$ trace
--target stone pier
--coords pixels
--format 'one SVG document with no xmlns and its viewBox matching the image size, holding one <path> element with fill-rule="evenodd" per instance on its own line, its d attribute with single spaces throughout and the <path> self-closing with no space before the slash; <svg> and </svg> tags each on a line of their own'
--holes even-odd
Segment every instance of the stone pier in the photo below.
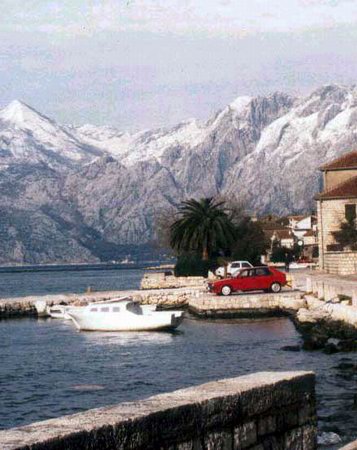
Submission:
<svg viewBox="0 0 357 450">
<path fill-rule="evenodd" d="M 302 293 L 297 291 L 283 291 L 277 294 L 269 293 L 248 293 L 232 295 L 227 297 L 214 295 L 207 293 L 189 300 L 188 307 L 190 312 L 203 318 L 217 318 L 252 317 L 286 315 L 291 313 L 295 313 L 301 308 L 306 307 L 306 302 L 302 297 Z"/>
<path fill-rule="evenodd" d="M 316 448 L 316 429 L 315 380 L 314 374 L 310 372 L 263 372 L 240 377 L 212 382 L 206 384 L 148 398 L 144 400 L 95 409 L 70 416 L 66 416 L 0 432 L 0 450 L 154 450 L 158 449 L 165 450 L 232 450 L 297 449 L 312 450 Z"/>
<path fill-rule="evenodd" d="M 60 303 L 71 304 L 86 302 L 95 302 L 130 296 L 136 300 L 143 304 L 155 304 L 164 307 L 180 307 L 188 304 L 189 299 L 195 298 L 201 294 L 202 289 L 194 287 L 188 288 L 167 289 L 137 290 L 115 291 L 107 291 L 78 294 L 63 294 L 30 296 L 24 297 L 0 299 L 0 319 L 34 316 L 37 314 L 35 306 L 36 301 L 44 301 L 49 306 L 55 305 Z"/>
</svg>

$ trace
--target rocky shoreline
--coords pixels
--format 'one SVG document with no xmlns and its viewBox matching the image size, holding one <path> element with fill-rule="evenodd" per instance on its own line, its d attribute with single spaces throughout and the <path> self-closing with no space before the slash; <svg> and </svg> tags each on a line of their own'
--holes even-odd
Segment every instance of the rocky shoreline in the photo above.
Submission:
<svg viewBox="0 0 357 450">
<path fill-rule="evenodd" d="M 308 307 L 300 310 L 291 317 L 297 329 L 301 334 L 303 339 L 302 349 L 307 350 L 322 350 L 327 353 L 357 351 L 357 327 L 353 324 L 354 312 L 349 306 L 347 310 L 344 305 L 332 304 L 310 298 L 307 302 Z M 342 308 L 345 314 L 350 314 L 349 320 L 342 319 L 341 314 L 343 312 L 338 310 Z M 312 307 L 311 303 L 315 304 Z"/>
</svg>

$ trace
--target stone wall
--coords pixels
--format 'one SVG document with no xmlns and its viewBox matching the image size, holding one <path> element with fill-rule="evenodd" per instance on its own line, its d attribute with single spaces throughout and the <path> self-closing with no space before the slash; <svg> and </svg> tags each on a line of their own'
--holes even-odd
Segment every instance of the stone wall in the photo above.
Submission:
<svg viewBox="0 0 357 450">
<path fill-rule="evenodd" d="M 319 262 L 320 268 L 330 273 L 344 275 L 357 273 L 357 252 L 335 252 L 327 251 L 327 246 L 331 245 L 336 243 L 332 233 L 339 230 L 341 223 L 345 221 L 345 204 L 357 204 L 356 199 L 337 199 L 335 200 L 326 200 L 317 202 L 318 223 L 319 235 L 318 233 L 319 245 Z"/>
<path fill-rule="evenodd" d="M 156 396 L 140 401 L 95 409 L 82 413 L 50 420 L 0 432 L 0 449 L 5 450 L 26 450 L 30 449 L 43 450 L 155 450 L 196 450 L 211 449 L 228 450 L 298 449 L 311 450 L 316 448 L 316 433 L 315 378 L 312 372 L 264 372 L 250 375 L 208 383 L 203 385 Z"/>
<path fill-rule="evenodd" d="M 31 296 L 19 298 L 0 299 L 0 319 L 30 316 L 36 316 L 37 312 L 34 304 L 38 301 L 45 302 L 50 306 L 61 303 L 72 304 L 83 304 L 83 302 L 96 302 L 129 296 L 143 304 L 148 304 L 164 306 L 177 307 L 188 304 L 189 300 L 202 294 L 202 289 L 197 287 L 186 288 L 142 290 L 122 291 L 111 291 L 95 292 L 83 294 L 64 294 L 40 296 Z"/>
<path fill-rule="evenodd" d="M 141 282 L 140 289 L 166 289 L 170 288 L 191 287 L 204 287 L 206 280 L 204 277 L 195 276 L 183 277 L 176 277 L 172 275 L 167 275 L 163 272 L 157 273 L 146 273 L 143 278 Z"/>
<path fill-rule="evenodd" d="M 347 297 L 345 301 L 355 307 L 357 307 L 357 286 L 356 279 L 351 279 L 350 277 L 336 276 L 321 273 L 321 274 L 312 275 L 306 276 L 306 287 L 303 289 L 308 293 L 312 293 L 319 299 L 321 299 L 327 302 L 333 301 L 342 296 Z M 351 302 L 347 302 L 347 298 L 350 298 Z"/>
<path fill-rule="evenodd" d="M 357 176 L 357 170 L 355 169 L 351 169 L 349 170 L 340 170 L 326 171 L 325 176 L 324 182 L 325 186 L 325 190 L 329 190 L 344 182 L 353 177 Z"/>
<path fill-rule="evenodd" d="M 342 252 L 325 252 L 324 257 L 324 270 L 331 274 L 348 275 L 353 274 L 357 274 L 357 252 L 348 251 Z"/>
<path fill-rule="evenodd" d="M 189 310 L 195 314 L 204 317 L 252 317 L 272 315 L 278 315 L 285 314 L 289 312 L 295 312 L 306 306 L 304 300 L 299 292 L 283 292 L 277 294 L 251 293 L 227 296 L 228 297 L 219 296 L 215 296 L 211 294 L 206 294 L 189 300 Z"/>
</svg>

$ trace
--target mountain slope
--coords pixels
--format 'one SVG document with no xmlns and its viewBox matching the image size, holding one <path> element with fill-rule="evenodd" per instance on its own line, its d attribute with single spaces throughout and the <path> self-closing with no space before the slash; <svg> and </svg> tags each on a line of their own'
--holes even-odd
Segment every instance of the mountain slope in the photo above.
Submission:
<svg viewBox="0 0 357 450">
<path fill-rule="evenodd" d="M 95 157 L 102 156 L 104 152 L 99 149 L 91 146 L 78 140 L 76 136 L 69 133 L 66 128 L 58 125 L 52 120 L 39 113 L 29 106 L 19 101 L 15 100 L 0 112 L 0 165 L 14 164 L 19 163 L 44 163 L 48 166 L 54 168 L 63 169 L 91 161 Z"/>
<path fill-rule="evenodd" d="M 102 259 L 115 259 L 124 245 L 145 243 L 153 238 L 155 217 L 160 210 L 169 208 L 184 198 L 221 194 L 244 200 L 247 208 L 257 213 L 273 213 L 284 214 L 307 211 L 314 207 L 313 195 L 321 188 L 321 178 L 317 168 L 325 162 L 357 146 L 357 88 L 332 85 L 320 88 L 307 97 L 297 98 L 281 93 L 263 97 L 239 97 L 205 123 L 190 120 L 168 129 L 150 130 L 134 133 L 121 132 L 112 127 L 80 126 L 61 126 L 21 102 L 13 102 L 0 112 L 0 202 L 1 206 L 0 229 L 0 262 L 19 262 L 86 261 Z"/>
</svg>

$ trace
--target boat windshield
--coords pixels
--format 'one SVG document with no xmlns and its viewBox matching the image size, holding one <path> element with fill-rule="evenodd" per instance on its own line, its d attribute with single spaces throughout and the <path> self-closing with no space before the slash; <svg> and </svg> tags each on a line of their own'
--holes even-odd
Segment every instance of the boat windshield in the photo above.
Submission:
<svg viewBox="0 0 357 450">
<path fill-rule="evenodd" d="M 135 302 L 131 302 L 126 305 L 126 308 L 128 311 L 138 315 L 142 315 L 142 309 L 138 303 Z"/>
</svg>

